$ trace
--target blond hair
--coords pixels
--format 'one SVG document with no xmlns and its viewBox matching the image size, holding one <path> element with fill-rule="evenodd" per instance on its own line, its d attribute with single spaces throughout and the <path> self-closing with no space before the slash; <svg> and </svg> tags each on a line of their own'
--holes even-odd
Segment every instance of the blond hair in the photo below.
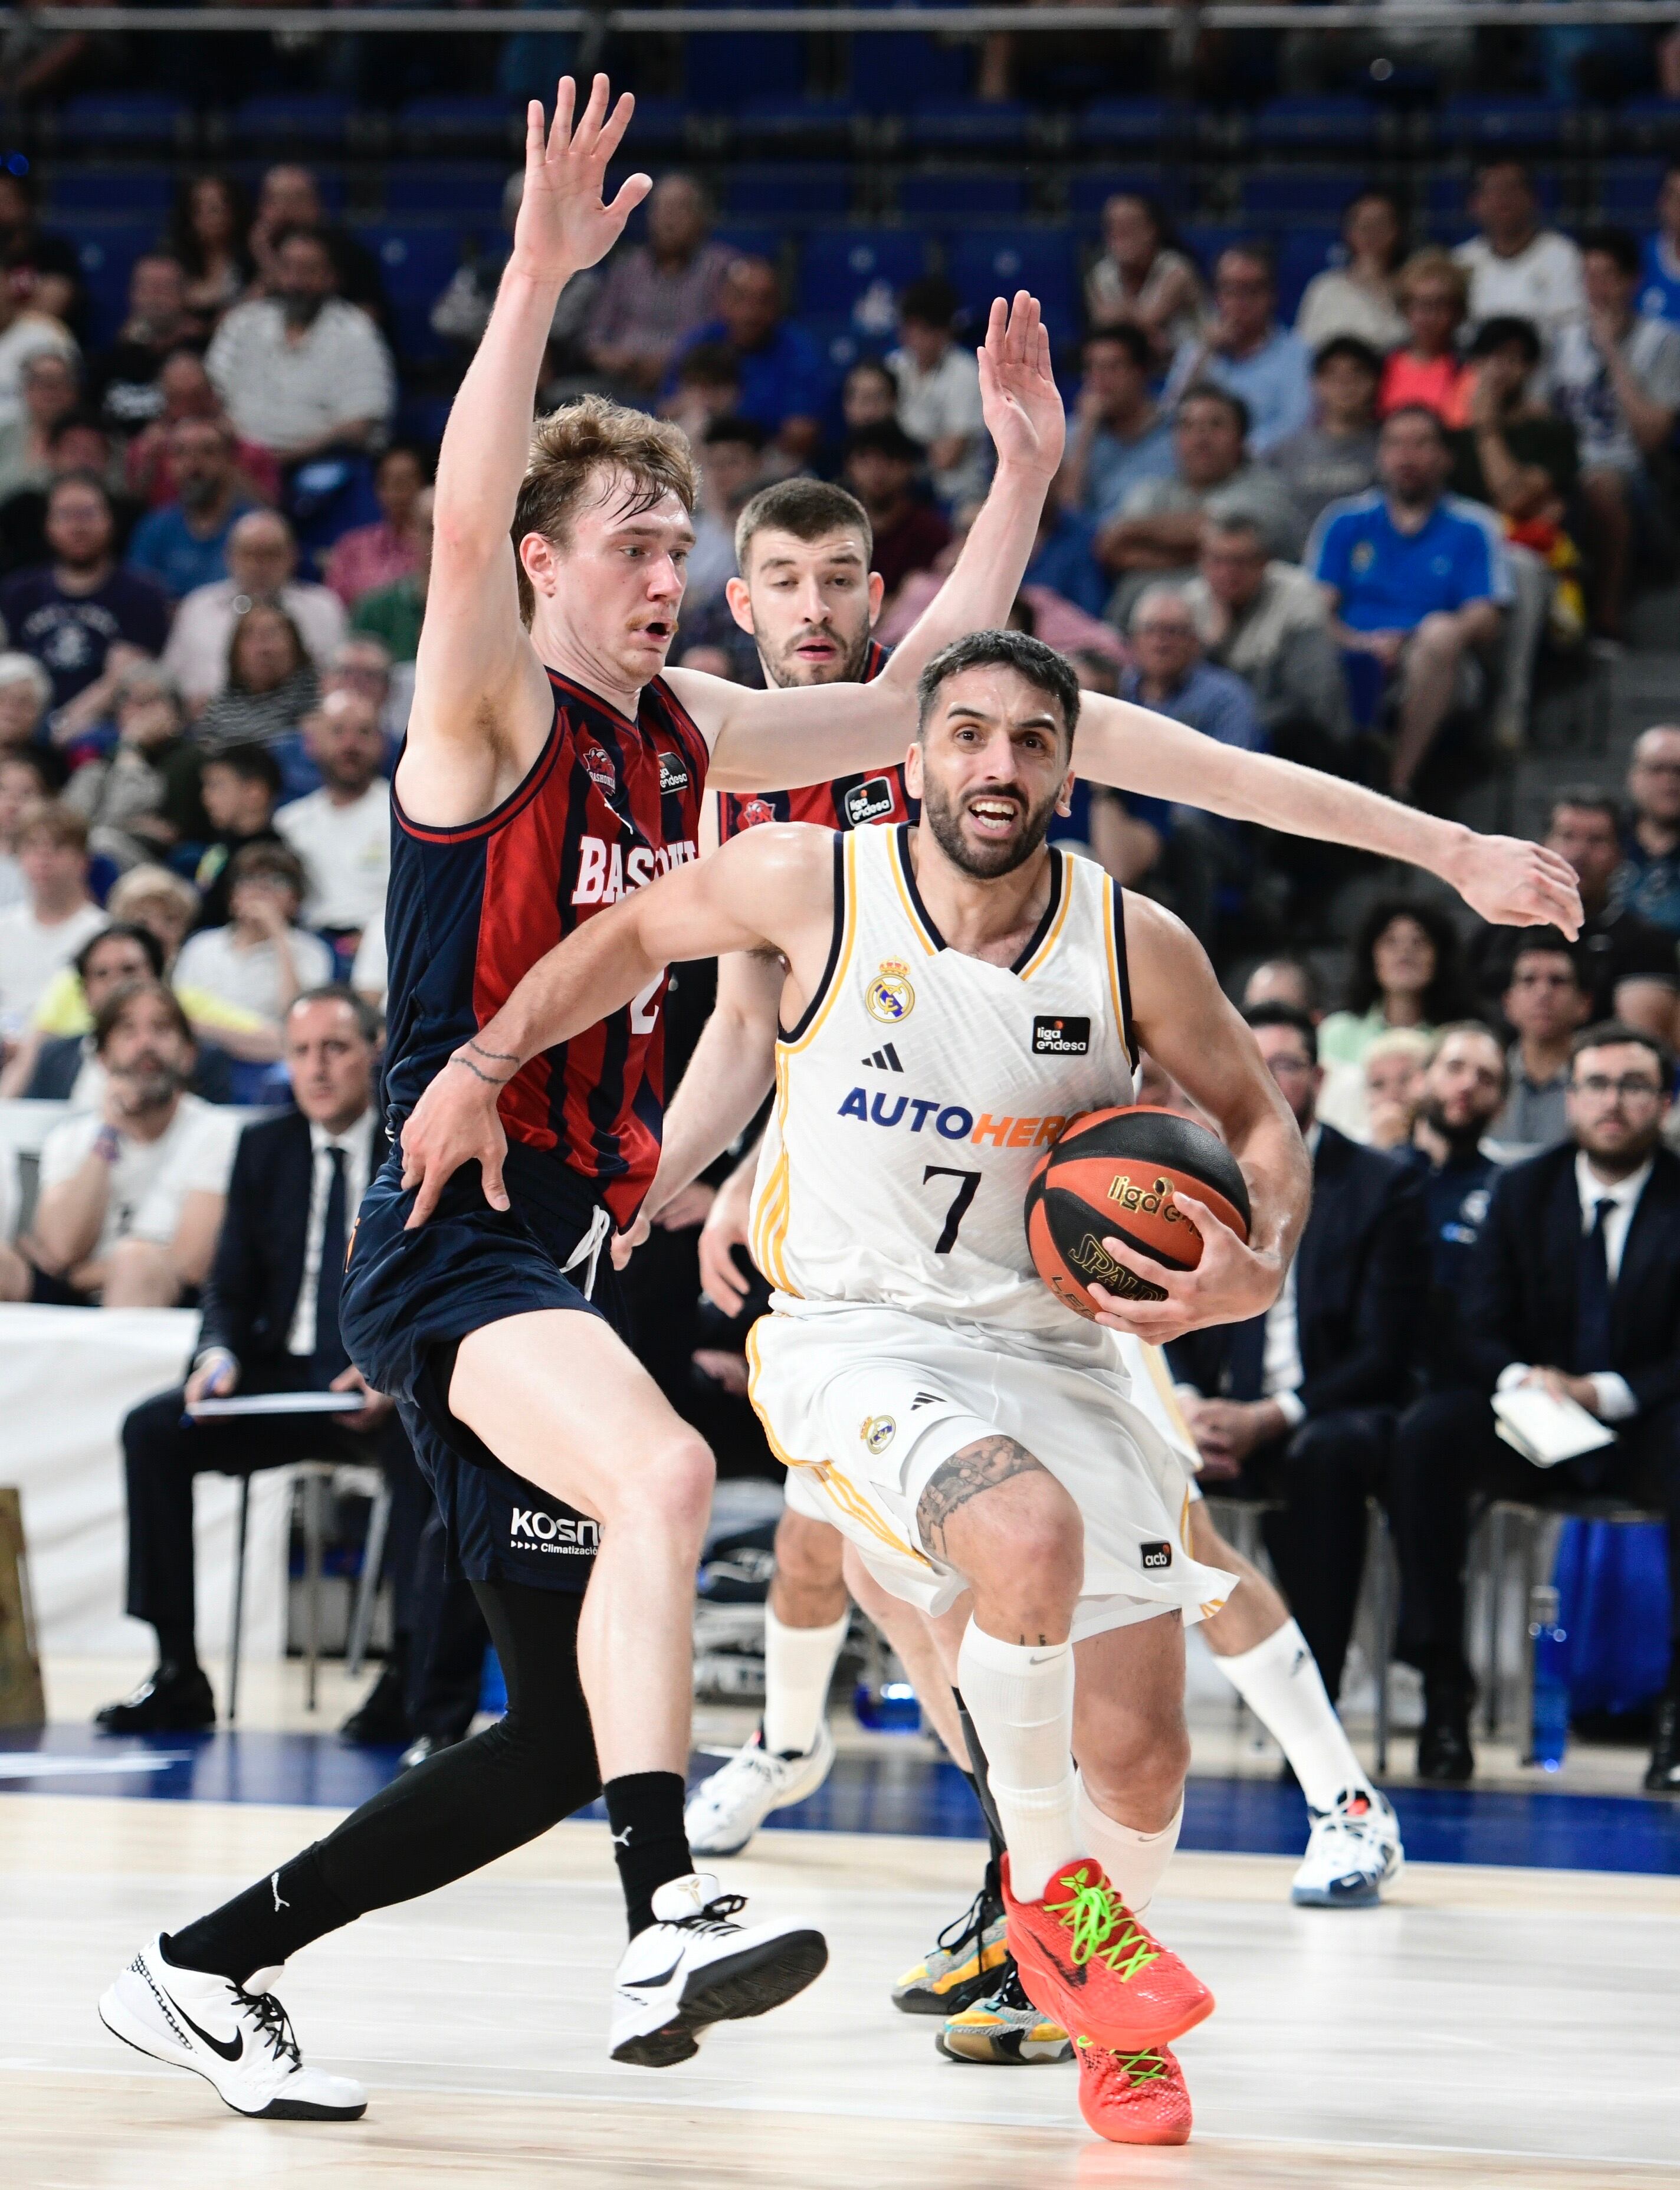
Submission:
<svg viewBox="0 0 1680 2190">
<path fill-rule="evenodd" d="M 639 514 L 673 492 L 691 514 L 698 491 L 697 471 L 687 438 L 678 427 L 596 394 L 587 394 L 536 421 L 526 471 L 518 496 L 512 528 L 521 617 L 528 628 L 534 615 L 535 595 L 518 552 L 523 538 L 532 532 L 564 546 L 571 519 L 586 501 L 600 474 L 618 474 L 627 483 L 624 514 Z"/>
<path fill-rule="evenodd" d="M 1395 284 L 1402 307 L 1410 302 L 1413 290 L 1422 281 L 1441 281 L 1451 291 L 1458 311 L 1461 315 L 1468 307 L 1469 283 L 1466 271 L 1447 252 L 1438 247 L 1427 247 L 1414 252 L 1402 265 Z"/>
</svg>

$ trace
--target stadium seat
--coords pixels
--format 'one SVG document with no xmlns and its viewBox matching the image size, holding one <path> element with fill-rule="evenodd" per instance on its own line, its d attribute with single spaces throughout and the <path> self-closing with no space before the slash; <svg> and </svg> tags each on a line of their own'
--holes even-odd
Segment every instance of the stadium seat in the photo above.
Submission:
<svg viewBox="0 0 1680 2190">
<path fill-rule="evenodd" d="M 785 164 L 737 164 L 727 170 L 724 202 L 727 213 L 769 217 L 844 218 L 852 211 L 852 170 L 841 163 Z"/>
<path fill-rule="evenodd" d="M 1559 148 L 1570 133 L 1571 107 L 1564 101 L 1537 96 L 1465 94 L 1448 99 L 1433 117 L 1438 142 L 1484 155 L 1496 151 L 1528 152 Z"/>
<path fill-rule="evenodd" d="M 1426 176 L 1422 195 L 1423 209 L 1432 224 L 1467 218 L 1467 201 L 1474 179 L 1469 173 L 1460 170 L 1435 171 Z M 1530 168 L 1530 173 L 1540 206 L 1548 218 L 1557 218 L 1563 201 L 1562 179 L 1555 168 Z"/>
<path fill-rule="evenodd" d="M 1025 183 L 1022 175 L 987 170 L 951 169 L 910 172 L 903 176 L 898 188 L 898 207 L 904 217 L 946 218 L 964 214 L 980 218 L 1006 218 L 1022 213 L 1025 207 Z"/>
<path fill-rule="evenodd" d="M 1265 103 L 1253 119 L 1252 142 L 1262 148 L 1353 150 L 1369 148 L 1376 140 L 1382 123 L 1379 111 L 1371 101 L 1354 94 L 1280 97 Z"/>
<path fill-rule="evenodd" d="M 1175 209 L 1185 201 L 1185 182 L 1179 170 L 1150 167 L 1117 170 L 1107 168 L 1075 171 L 1068 183 L 1068 208 L 1085 225 L 1099 214 L 1110 196 L 1130 195 L 1153 201 L 1166 210 Z"/>
<path fill-rule="evenodd" d="M 976 48 L 972 43 L 944 44 L 923 33 L 864 32 L 854 32 L 850 40 L 850 99 L 854 109 L 871 114 L 902 113 L 919 103 L 928 99 L 963 100 L 971 96 Z"/>
<path fill-rule="evenodd" d="M 355 226 L 355 238 L 377 258 L 387 295 L 400 314 L 404 307 L 430 306 L 451 280 L 463 258 L 463 224 L 447 223 L 387 223 Z"/>
<path fill-rule="evenodd" d="M 773 265 L 780 267 L 789 237 L 785 226 L 769 222 L 725 218 L 714 224 L 714 239 L 736 252 L 768 258 Z"/>
<path fill-rule="evenodd" d="M 57 114 L 57 135 L 65 145 L 184 146 L 190 141 L 194 127 L 193 111 L 184 101 L 170 95 L 151 93 L 85 94 L 67 101 Z"/>
<path fill-rule="evenodd" d="M 1029 109 L 1021 101 L 984 103 L 965 99 L 935 99 L 918 102 L 907 118 L 907 141 L 917 149 L 1000 152 L 1021 149 L 1026 142 Z"/>
<path fill-rule="evenodd" d="M 1620 222 L 1649 223 L 1653 218 L 1666 164 L 1660 160 L 1624 160 L 1606 162 L 1599 172 L 1597 201 L 1599 214 L 1603 219 Z"/>
<path fill-rule="evenodd" d="M 161 219 L 169 213 L 174 196 L 174 180 L 165 168 L 64 167 L 51 175 L 49 217 L 72 219 L 89 214 L 131 218 L 149 215 Z"/>
<path fill-rule="evenodd" d="M 851 145 L 857 118 L 849 105 L 843 100 L 768 99 L 748 101 L 731 118 L 735 143 L 747 149 L 783 151 L 796 157 L 845 152 Z"/>
<path fill-rule="evenodd" d="M 88 299 L 88 333 L 94 347 L 111 343 L 126 316 L 128 281 L 134 260 L 157 241 L 157 222 L 151 218 L 99 221 L 82 217 L 68 230 L 76 246 L 79 272 Z"/>
<path fill-rule="evenodd" d="M 798 297 L 801 314 L 843 315 L 850 320 L 865 298 L 871 301 L 871 320 L 879 316 L 883 304 L 888 309 L 898 292 L 927 270 L 927 240 L 917 233 L 854 228 L 814 232 L 805 241 Z"/>
<path fill-rule="evenodd" d="M 1616 138 L 1631 149 L 1666 150 L 1680 146 L 1680 101 L 1654 94 L 1626 100 L 1612 119 Z"/>
<path fill-rule="evenodd" d="M 1303 168 L 1262 169 L 1245 174 L 1241 184 L 1241 201 L 1244 215 L 1257 221 L 1339 217 L 1351 201 L 1368 187 L 1368 178 L 1354 170 Z"/>
<path fill-rule="evenodd" d="M 393 162 L 385 169 L 385 207 L 388 216 L 397 220 L 417 215 L 444 216 L 478 223 L 499 217 L 504 189 L 512 169 L 508 162 Z"/>
<path fill-rule="evenodd" d="M 232 117 L 233 139 L 243 147 L 256 143 L 289 150 L 295 146 L 343 146 L 350 135 L 357 109 L 349 98 L 324 94 L 253 96 L 241 103 Z"/>
<path fill-rule="evenodd" d="M 684 95 L 689 106 L 701 112 L 734 112 L 747 101 L 764 99 L 795 100 L 804 93 L 807 72 L 805 40 L 800 33 L 730 32 L 690 34 L 684 39 Z"/>
<path fill-rule="evenodd" d="M 1338 226 L 1314 226 L 1292 223 L 1277 236 L 1278 315 L 1281 324 L 1291 325 L 1308 283 L 1314 275 L 1345 258 Z"/>
<path fill-rule="evenodd" d="M 1176 139 L 1182 148 L 1187 123 L 1184 110 L 1162 98 L 1115 99 L 1095 101 L 1078 117 L 1078 134 L 1083 144 L 1154 150 Z"/>
<path fill-rule="evenodd" d="M 1025 287 L 1038 298 L 1053 343 L 1071 340 L 1078 326 L 1076 248 L 1070 230 L 1023 227 L 962 231 L 948 238 L 946 270 L 977 327 L 983 325 L 994 299 Z"/>
<path fill-rule="evenodd" d="M 1193 222 L 1181 224 L 1178 232 L 1180 244 L 1209 275 L 1220 253 L 1229 247 L 1251 238 L 1256 231 L 1249 224 Z"/>
<path fill-rule="evenodd" d="M 467 149 L 503 150 L 512 156 L 517 152 L 523 137 L 523 111 L 503 96 L 431 96 L 415 99 L 405 104 L 397 119 L 400 139 L 418 154 L 441 145 L 457 150 Z M 643 114 L 639 102 L 637 127 L 642 128 Z"/>
</svg>

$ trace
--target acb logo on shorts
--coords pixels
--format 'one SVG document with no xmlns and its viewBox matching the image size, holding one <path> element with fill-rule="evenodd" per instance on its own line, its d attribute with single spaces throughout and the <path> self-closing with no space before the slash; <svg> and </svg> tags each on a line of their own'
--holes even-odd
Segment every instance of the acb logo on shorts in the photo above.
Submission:
<svg viewBox="0 0 1680 2190">
<path fill-rule="evenodd" d="M 908 967 L 902 961 L 882 961 L 866 995 L 866 1007 L 871 1014 L 884 1024 L 895 1024 L 907 1018 L 914 1007 L 915 994 L 908 977 Z"/>
<path fill-rule="evenodd" d="M 1144 1571 L 1161 1571 L 1170 1569 L 1172 1558 L 1172 1552 L 1170 1543 L 1164 1541 L 1144 1543 L 1140 1547 L 1141 1563 Z"/>
<path fill-rule="evenodd" d="M 889 1416 L 871 1416 L 865 1419 L 860 1432 L 860 1439 L 872 1455 L 878 1455 L 889 1444 L 895 1434 L 896 1426 L 894 1419 Z"/>
</svg>

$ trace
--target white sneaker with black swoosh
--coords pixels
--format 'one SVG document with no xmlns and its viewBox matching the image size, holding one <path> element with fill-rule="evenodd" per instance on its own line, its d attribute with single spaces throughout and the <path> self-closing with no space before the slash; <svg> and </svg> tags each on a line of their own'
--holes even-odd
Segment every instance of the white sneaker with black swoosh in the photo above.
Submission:
<svg viewBox="0 0 1680 2190">
<path fill-rule="evenodd" d="M 630 1939 L 616 1973 L 610 2043 L 611 2058 L 638 2065 L 663 2067 L 691 2058 L 708 2028 L 718 2022 L 757 2017 L 791 1999 L 809 1984 L 826 1966 L 827 1949 L 824 1935 L 812 1928 L 774 1922 L 746 1927 L 733 1921 L 745 1905 L 743 1896 L 719 1894 L 718 1879 L 708 1874 L 692 1874 L 662 1884 L 653 1896 L 654 1923 Z"/>
<path fill-rule="evenodd" d="M 222 1977 L 179 1968 L 167 1961 L 156 1938 L 126 1967 L 99 2001 L 99 2015 L 107 2028 L 131 2046 L 160 2061 L 190 2070 L 209 2081 L 229 2108 L 243 2114 L 275 2119 L 357 2119 L 366 2111 L 367 2092 L 358 2082 L 305 2065 L 281 2003 L 264 1989 L 277 1970 L 255 1972 L 243 1988 Z"/>
</svg>

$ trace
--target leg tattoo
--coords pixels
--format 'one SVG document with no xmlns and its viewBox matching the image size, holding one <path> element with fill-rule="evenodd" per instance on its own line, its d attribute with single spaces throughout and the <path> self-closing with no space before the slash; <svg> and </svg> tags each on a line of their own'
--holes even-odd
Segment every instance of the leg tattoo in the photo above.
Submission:
<svg viewBox="0 0 1680 2190">
<path fill-rule="evenodd" d="M 943 1529 L 951 1515 L 974 1496 L 1015 1476 L 1030 1472 L 1043 1472 L 1041 1463 L 1012 1438 L 1001 1434 L 979 1440 L 942 1463 L 931 1477 L 918 1502 L 916 1518 L 923 1540 L 942 1561 L 948 1557 Z"/>
</svg>

